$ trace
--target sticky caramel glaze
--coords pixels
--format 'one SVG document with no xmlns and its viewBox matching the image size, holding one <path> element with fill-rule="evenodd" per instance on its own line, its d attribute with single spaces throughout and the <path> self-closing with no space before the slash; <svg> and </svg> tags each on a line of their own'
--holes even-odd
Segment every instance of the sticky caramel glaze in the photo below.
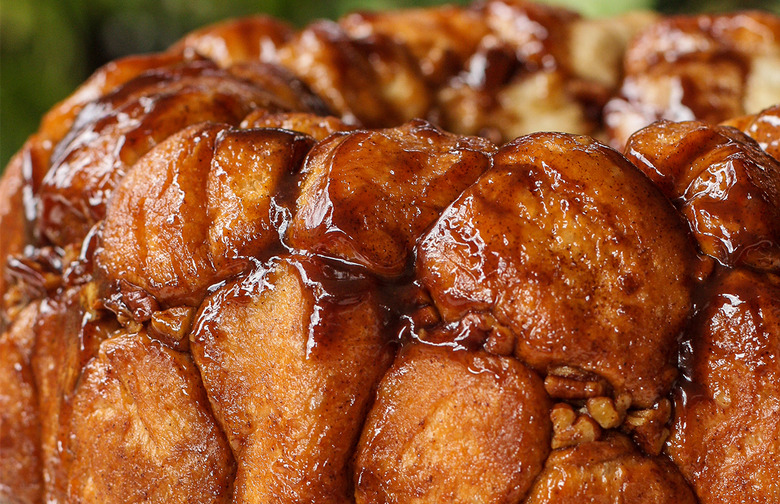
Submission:
<svg viewBox="0 0 780 504">
<path fill-rule="evenodd" d="M 120 331 L 101 344 L 95 358 L 87 363 L 72 397 L 70 418 L 65 431 L 63 459 L 67 465 L 67 502 L 104 504 L 132 502 L 203 503 L 230 503 L 235 466 L 227 441 L 211 413 L 207 397 L 198 372 L 189 354 L 179 353 L 147 337 L 146 333 L 131 334 Z"/>
<path fill-rule="evenodd" d="M 6 268 L 6 262 L 10 256 L 20 254 L 23 250 L 28 238 L 26 231 L 26 220 L 24 210 L 24 191 L 25 182 L 23 172 L 23 163 L 24 149 L 13 157 L 0 179 L 0 227 L 3 235 L 0 241 L 0 331 L 4 330 L 8 320 L 3 299 L 7 289 Z"/>
<path fill-rule="evenodd" d="M 0 501 L 12 503 L 31 504 L 42 502 L 42 480 L 40 452 L 40 427 L 37 392 L 30 362 L 34 344 L 34 326 L 38 313 L 39 303 L 34 303 L 27 306 L 16 319 L 8 331 L 0 333 Z"/>
<path fill-rule="evenodd" d="M 491 165 L 490 155 L 496 147 L 486 140 L 470 137 L 460 137 L 441 131 L 424 121 L 416 120 L 396 128 L 381 130 L 336 134 L 317 144 L 310 154 L 302 171 L 303 180 L 286 240 L 291 246 L 362 265 L 378 276 L 392 278 L 408 273 L 414 259 L 413 248 L 417 239 L 438 217 L 441 211 Z"/>
<path fill-rule="evenodd" d="M 8 264 L 12 257 L 18 258 L 23 255 L 24 248 L 33 241 L 33 226 L 37 213 L 36 206 L 37 202 L 36 195 L 48 168 L 51 151 L 51 142 L 45 141 L 39 133 L 30 136 L 21 149 L 11 159 L 0 179 L 0 228 L 2 235 L 0 242 L 0 330 L 3 330 L 12 318 L 13 305 L 18 301 L 6 298 L 7 293 L 13 282 L 9 270 Z"/>
<path fill-rule="evenodd" d="M 260 256 L 263 250 L 271 248 L 278 243 L 279 237 L 275 228 L 278 222 L 272 222 L 273 213 L 286 203 L 282 199 L 284 195 L 280 189 L 302 164 L 305 157 L 315 142 L 313 138 L 287 130 L 269 129 L 224 132 L 217 141 L 207 180 L 207 196 L 209 220 L 209 252 L 216 271 L 233 269 L 231 263 L 239 262 L 244 258 Z"/>
<path fill-rule="evenodd" d="M 606 123 L 616 147 L 622 147 L 632 133 L 660 119 L 679 121 L 701 120 L 714 124 L 748 113 L 753 113 L 773 103 L 762 103 L 757 110 L 745 110 L 754 105 L 755 98 L 750 96 L 762 84 L 751 82 L 754 63 L 758 58 L 768 58 L 777 65 L 777 55 L 780 44 L 780 18 L 771 14 L 756 11 L 714 15 L 680 16 L 663 19 L 645 31 L 633 41 L 626 52 L 624 65 L 626 76 L 621 91 L 621 96 L 608 104 L 605 111 Z"/>
<path fill-rule="evenodd" d="M 555 123 L 591 131 L 609 85 L 579 72 L 586 63 L 572 61 L 576 14 L 517 1 L 489 0 L 473 7 L 357 16 L 311 26 L 296 35 L 267 17 L 215 26 L 188 37 L 167 54 L 131 58 L 106 66 L 50 114 L 10 167 L 0 191 L 16 209 L 0 205 L 1 253 L 12 252 L 0 286 L 14 306 L 3 312 L 0 377 L 11 376 L 18 404 L 40 414 L 40 461 L 28 450 L 34 418 L 14 416 L 14 449 L 26 464 L 12 481 L 55 502 L 167 501 L 351 501 L 357 484 L 359 499 L 518 502 L 532 484 L 550 449 L 549 395 L 565 397 L 579 407 L 588 395 L 603 405 L 574 416 L 595 427 L 609 415 L 648 452 L 664 443 L 668 401 L 656 401 L 674 377 L 675 338 L 689 311 L 694 249 L 667 202 L 617 154 L 584 139 L 548 134 L 519 140 L 498 152 L 489 141 L 451 136 L 419 121 L 380 131 L 352 131 L 357 124 L 392 126 L 418 114 L 500 139 Z M 677 488 L 664 466 L 625 447 L 622 471 Z M 684 72 L 714 72 L 726 107 L 740 66 L 717 53 L 721 66 L 692 66 Z M 21 346 L 7 343 L 34 317 L 30 383 Z M 363 422 L 398 344 L 407 348 L 383 383 L 367 429 Z M 557 432 L 552 443 L 584 440 L 573 423 L 573 433 Z M 702 392 L 704 385 L 685 383 L 680 390 Z M 765 41 L 757 40 L 746 52 L 761 53 Z"/>
<path fill-rule="evenodd" d="M 766 109 L 757 114 L 732 119 L 723 123 L 725 125 L 734 127 L 740 130 L 755 140 L 762 149 L 777 160 L 780 161 L 780 104 Z"/>
<path fill-rule="evenodd" d="M 617 393 L 629 392 L 635 406 L 647 407 L 669 390 L 677 372 L 673 362 L 676 352 L 676 339 L 691 311 L 692 268 L 696 252 L 682 222 L 670 204 L 641 173 L 616 152 L 590 138 L 554 133 L 542 133 L 523 137 L 501 148 L 494 156 L 494 166 L 449 207 L 419 244 L 418 273 L 446 322 L 495 326 L 495 338 L 509 337 L 503 347 L 545 375 L 554 367 L 568 366 L 603 377 Z"/>
<path fill-rule="evenodd" d="M 171 52 L 180 52 L 184 54 L 191 51 L 208 58 L 225 68 L 229 67 L 237 63 L 256 61 L 266 61 L 272 58 L 277 48 L 292 37 L 293 31 L 289 25 L 269 16 L 261 15 L 220 22 L 203 28 L 190 33 L 170 48 Z"/>
<path fill-rule="evenodd" d="M 275 128 L 284 129 L 306 134 L 318 141 L 322 141 L 332 133 L 356 130 L 356 126 L 347 124 L 338 118 L 331 116 L 318 116 L 310 113 L 294 112 L 284 112 L 270 113 L 266 110 L 259 109 L 250 113 L 241 123 L 240 127 L 244 129 L 253 128 Z"/>
<path fill-rule="evenodd" d="M 212 62 L 194 62 L 170 70 L 144 74 L 109 95 L 86 106 L 79 115 L 71 131 L 57 147 L 52 157 L 52 165 L 43 182 L 39 195 L 40 217 L 38 223 L 39 232 L 53 243 L 62 246 L 82 240 L 90 227 L 104 217 L 106 203 L 117 184 L 135 162 L 155 145 L 188 125 L 206 121 L 236 124 L 253 108 L 283 109 L 282 104 L 269 92 L 218 68 Z"/>
<path fill-rule="evenodd" d="M 105 289 L 112 289 L 123 280 L 158 300 L 172 304 L 187 302 L 195 307 L 204 296 L 207 288 L 216 281 L 216 270 L 209 252 L 209 217 L 207 205 L 207 182 L 218 134 L 230 128 L 226 125 L 206 124 L 190 127 L 172 136 L 137 163 L 118 188 L 108 209 L 103 228 L 101 245 L 96 258 Z"/>
<path fill-rule="evenodd" d="M 400 10 L 394 11 L 353 13 L 339 20 L 339 25 L 353 38 L 366 38 L 374 34 L 379 34 L 392 39 L 395 43 L 405 45 L 416 60 L 423 76 L 433 86 L 440 86 L 463 69 L 466 61 L 475 53 L 482 39 L 490 32 L 483 16 L 478 10 L 453 6 L 442 6 L 433 8 Z"/>
<path fill-rule="evenodd" d="M 145 322 L 159 303 L 164 308 L 181 304 L 197 307 L 212 285 L 240 271 L 247 266 L 247 258 L 257 255 L 280 240 L 270 217 L 279 200 L 278 192 L 285 178 L 295 172 L 312 143 L 310 138 L 290 131 L 269 129 L 239 131 L 231 129 L 226 125 L 202 124 L 182 130 L 155 148 L 137 163 L 120 185 L 108 209 L 102 232 L 101 248 L 96 253 L 102 292 L 119 303 L 127 305 L 134 292 L 151 299 L 152 310 L 137 321 Z"/>
<path fill-rule="evenodd" d="M 506 42 L 516 51 L 518 60 L 524 64 L 527 70 L 550 69 L 557 67 L 569 67 L 568 54 L 569 50 L 568 41 L 570 24 L 581 17 L 578 13 L 564 8 L 533 3 L 522 0 L 490 0 L 484 4 L 485 21 L 499 39 Z"/>
<path fill-rule="evenodd" d="M 546 460 L 545 466 L 526 499 L 524 504 L 576 504 L 584 502 L 595 504 L 697 504 L 696 498 L 682 476 L 668 459 L 662 456 L 652 457 L 642 454 L 628 438 L 619 434 L 613 433 L 606 436 L 603 440 L 584 443 L 570 448 L 554 450 Z"/>
<path fill-rule="evenodd" d="M 88 286 L 65 290 L 42 301 L 39 314 L 35 324 L 35 343 L 31 361 L 38 397 L 38 409 L 41 422 L 41 452 L 45 502 L 67 502 L 68 471 L 67 454 L 63 449 L 69 434 L 68 428 L 71 412 L 71 399 L 80 377 L 84 365 L 96 355 L 99 344 L 119 325 L 109 317 L 104 320 L 92 310 L 90 298 L 94 298 Z"/>
<path fill-rule="evenodd" d="M 391 362 L 394 349 L 385 330 L 383 313 L 378 303 L 377 285 L 370 278 L 333 267 L 314 258 L 284 256 L 271 261 L 267 268 L 259 267 L 247 275 L 227 284 L 205 300 L 191 335 L 191 348 L 218 420 L 227 434 L 238 464 L 235 486 L 235 502 L 325 502 L 343 503 L 352 501 L 351 459 L 375 385 Z"/>
<path fill-rule="evenodd" d="M 716 278 L 702 308 L 687 333 L 681 363 L 684 379 L 675 391 L 675 409 L 672 434 L 667 446 L 667 452 L 694 489 L 702 504 L 731 502 L 772 503 L 780 502 L 780 465 L 773 462 L 780 459 L 780 340 L 780 279 L 776 275 L 756 273 L 745 270 L 723 270 Z"/>
<path fill-rule="evenodd" d="M 747 265 L 754 268 L 773 271 L 780 270 L 780 162 L 767 154 L 750 138 L 733 128 L 708 125 L 701 122 L 675 123 L 660 121 L 633 134 L 626 145 L 626 156 L 655 182 L 686 218 L 701 250 L 727 266 Z"/>
<path fill-rule="evenodd" d="M 278 61 L 310 86 L 328 105 L 335 112 L 348 122 L 358 122 L 368 127 L 390 127 L 417 117 L 425 117 L 430 107 L 431 97 L 417 65 L 405 46 L 396 44 L 383 35 L 376 34 L 364 39 L 351 38 L 338 24 L 327 21 L 320 21 L 309 25 L 278 51 Z"/>
<path fill-rule="evenodd" d="M 442 502 L 519 503 L 540 471 L 549 451 L 551 431 L 549 416 L 550 403 L 539 376 L 511 357 L 492 356 L 484 352 L 461 351 L 413 343 L 405 347 L 380 384 L 375 403 L 370 412 L 358 446 L 355 467 L 356 499 L 358 503 L 438 503 Z"/>
<path fill-rule="evenodd" d="M 85 105 L 99 99 L 123 84 L 145 72 L 175 65 L 182 62 L 185 58 L 181 54 L 173 52 L 130 56 L 107 63 L 97 70 L 67 98 L 53 107 L 44 117 L 41 123 L 40 132 L 46 138 L 56 143 L 65 136 L 70 129 L 77 115 Z"/>
<path fill-rule="evenodd" d="M 325 116 L 333 113 L 323 100 L 289 70 L 277 64 L 250 61 L 233 65 L 227 69 L 234 77 L 250 82 L 269 93 L 278 107 L 265 107 L 266 112 L 272 113 L 276 109 L 314 114 L 320 116 Z"/>
</svg>

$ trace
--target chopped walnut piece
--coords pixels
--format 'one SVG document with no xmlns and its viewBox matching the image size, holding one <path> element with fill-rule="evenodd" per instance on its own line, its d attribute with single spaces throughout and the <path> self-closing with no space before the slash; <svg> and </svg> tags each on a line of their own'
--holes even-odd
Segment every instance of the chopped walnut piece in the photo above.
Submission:
<svg viewBox="0 0 780 504">
<path fill-rule="evenodd" d="M 29 300 L 28 296 L 23 285 L 17 284 L 8 287 L 2 299 L 2 304 L 0 312 L 0 328 L 5 329 L 5 324 L 10 325 L 10 321 L 15 320 L 19 314 L 26 305 Z"/>
<path fill-rule="evenodd" d="M 115 312 L 120 323 L 132 331 L 140 328 L 142 324 L 150 320 L 153 314 L 160 309 L 159 303 L 156 298 L 143 288 L 122 279 L 113 286 L 111 294 L 107 296 L 104 305 L 110 310 Z M 127 324 L 133 323 L 132 327 Z"/>
<path fill-rule="evenodd" d="M 668 398 L 664 398 L 659 401 L 651 408 L 632 411 L 628 413 L 622 426 L 622 430 L 632 435 L 633 439 L 640 447 L 645 452 L 652 455 L 656 455 L 660 454 L 664 444 L 668 438 L 670 433 L 668 426 L 671 416 L 671 403 Z"/>
<path fill-rule="evenodd" d="M 148 332 L 151 337 L 161 341 L 172 348 L 181 351 L 186 351 L 189 347 L 189 340 L 188 336 L 191 329 L 196 310 L 195 308 L 184 306 L 180 306 L 171 308 L 167 310 L 154 312 L 151 317 Z"/>
<path fill-rule="evenodd" d="M 425 327 L 429 327 L 434 325 L 440 321 L 441 319 L 440 315 L 434 306 L 429 305 L 418 308 L 411 316 L 416 326 Z"/>
<path fill-rule="evenodd" d="M 586 414 L 577 414 L 570 405 L 563 403 L 559 403 L 552 408 L 550 416 L 553 424 L 553 431 L 552 448 L 555 449 L 573 446 L 581 443 L 595 441 L 601 438 L 602 431 L 596 421 Z"/>
<path fill-rule="evenodd" d="M 481 347 L 492 355 L 508 356 L 513 354 L 517 337 L 511 328 L 498 322 L 493 315 L 482 313 L 469 313 L 454 324 L 441 324 L 436 327 L 429 327 L 434 324 L 425 325 L 418 323 L 418 319 L 425 306 L 412 315 L 417 326 L 423 328 L 418 330 L 419 338 L 430 343 L 437 343 L 446 342 L 452 339 L 463 348 L 477 349 Z M 436 318 L 433 322 L 437 323 L 441 321 L 441 315 L 434 305 L 430 305 Z M 430 330 L 425 330 L 426 326 Z"/>
<path fill-rule="evenodd" d="M 617 395 L 614 400 L 616 406 L 622 417 L 626 412 L 631 404 L 633 399 L 630 393 L 624 392 Z"/>
<path fill-rule="evenodd" d="M 491 317 L 493 322 L 484 348 L 489 352 L 496 355 L 512 355 L 514 351 L 516 337 L 510 328 L 494 322 L 496 320 Z"/>
<path fill-rule="evenodd" d="M 589 398 L 586 404 L 587 410 L 590 415 L 602 428 L 607 429 L 618 427 L 623 421 L 625 414 L 625 409 L 621 412 L 612 398 L 601 396 L 597 397 Z"/>
<path fill-rule="evenodd" d="M 563 403 L 559 403 L 554 405 L 550 415 L 554 430 L 556 433 L 569 428 L 573 425 L 578 415 L 570 405 Z"/>
<path fill-rule="evenodd" d="M 97 284 L 94 282 L 86 283 L 80 293 L 80 303 L 87 313 L 89 313 L 92 319 L 98 318 L 98 310 L 102 307 Z"/>
<path fill-rule="evenodd" d="M 606 396 L 610 391 L 609 385 L 601 378 L 593 374 L 572 367 L 562 366 L 550 370 L 544 382 L 547 393 L 554 398 L 569 400 L 584 399 L 595 397 Z"/>
<path fill-rule="evenodd" d="M 129 312 L 123 310 L 116 313 L 117 322 L 126 329 L 128 333 L 137 333 L 143 329 L 143 324 L 140 323 L 134 320 L 132 316 Z"/>
</svg>

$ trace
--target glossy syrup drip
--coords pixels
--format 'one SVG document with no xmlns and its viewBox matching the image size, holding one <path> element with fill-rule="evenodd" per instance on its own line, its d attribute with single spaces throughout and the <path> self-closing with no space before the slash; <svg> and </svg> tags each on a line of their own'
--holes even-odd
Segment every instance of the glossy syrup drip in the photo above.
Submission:
<svg viewBox="0 0 780 504">
<path fill-rule="evenodd" d="M 380 32 L 381 16 L 366 15 L 350 24 L 320 23 L 296 36 L 283 30 L 263 42 L 263 59 L 282 61 L 288 68 L 264 64 L 226 68 L 193 54 L 211 48 L 183 43 L 178 49 L 190 55 L 140 75 L 80 108 L 63 140 L 49 138 L 24 154 L 24 216 L 35 233 L 24 255 L 11 258 L 7 273 L 31 289 L 30 298 L 44 298 L 40 327 L 57 356 L 58 320 L 66 326 L 62 367 L 75 381 L 108 338 L 145 335 L 190 366 L 196 351 L 201 374 L 192 375 L 199 384 L 226 349 L 219 345 L 252 324 L 250 311 L 289 278 L 302 293 L 305 366 L 340 366 L 344 352 L 333 357 L 352 310 L 362 308 L 381 339 L 375 360 L 370 380 L 348 383 L 368 402 L 360 405 L 346 451 L 352 454 L 378 382 L 395 355 L 416 351 L 435 356 L 427 365 L 449 362 L 464 370 L 465 382 L 506 385 L 522 371 L 534 385 L 533 420 L 549 431 L 549 398 L 539 377 L 551 370 L 599 382 L 615 360 L 613 382 L 599 394 L 616 394 L 625 370 L 661 384 L 638 391 L 635 407 L 647 412 L 669 392 L 669 371 L 681 373 L 674 387 L 678 429 L 688 430 L 689 413 L 714 395 L 698 373 L 700 357 L 708 352 L 700 330 L 728 296 L 716 291 L 755 248 L 778 245 L 775 237 L 744 245 L 723 226 L 726 256 L 714 272 L 689 264 L 695 253 L 668 202 L 617 153 L 590 139 L 560 134 L 528 136 L 499 148 L 485 140 L 447 134 L 421 119 L 396 126 L 407 114 L 446 119 L 451 95 L 466 97 L 464 111 L 484 117 L 506 105 L 505 91 L 539 76 L 566 80 L 566 86 L 540 88 L 572 98 L 587 121 L 597 124 L 609 89 L 576 76 L 567 53 L 569 27 L 580 18 L 570 13 L 511 1 L 492 0 L 463 12 L 483 23 L 472 41 L 451 24 L 435 58 L 402 36 Z M 168 283 L 137 285 L 123 276 L 131 269 L 120 262 L 110 273 L 99 260 L 105 251 L 103 211 L 117 201 L 116 191 L 133 169 L 180 127 L 156 137 L 135 126 L 151 124 L 184 94 L 208 101 L 218 111 L 195 118 L 222 122 L 213 145 L 199 155 L 201 176 L 183 183 L 193 167 L 187 163 L 165 173 L 164 188 L 188 203 L 166 217 L 178 236 L 163 226 L 141 239 L 143 254 L 163 242 L 163 259 L 192 244 L 200 253 L 215 242 L 228 247 L 228 253 L 204 252 L 202 264 L 190 265 L 191 256 L 164 266 L 180 273 L 193 265 L 194 274 L 181 274 Z M 272 189 L 261 231 L 240 228 L 252 220 L 250 198 L 263 189 L 262 169 L 242 179 L 227 212 L 240 232 L 215 237 L 215 207 L 209 197 L 209 176 L 242 158 L 229 156 L 251 145 L 237 142 L 220 168 L 214 160 L 220 142 L 229 136 L 263 142 L 254 123 L 273 129 L 285 124 L 303 125 L 299 134 L 276 129 L 268 137 L 290 136 L 284 170 Z M 733 158 L 697 189 L 729 204 L 720 214 L 704 209 L 701 219 L 738 221 L 743 204 L 761 197 L 733 185 Z M 87 176 L 86 189 L 78 186 L 63 167 L 93 154 L 88 147 L 110 123 L 120 130 L 109 167 Z M 706 118 L 715 113 L 697 99 L 698 81 L 682 74 L 669 114 Z M 669 199 L 682 198 L 648 152 L 628 149 Z M 720 144 L 703 140 L 676 157 L 700 176 L 710 164 L 699 159 Z M 673 345 L 646 346 L 663 324 L 684 329 L 675 366 Z M 734 357 L 757 369 L 770 363 L 767 352 L 751 358 L 747 351 L 764 343 L 748 334 Z M 741 52 L 716 50 L 711 56 L 746 75 L 749 67 Z M 301 195 L 320 167 L 325 173 L 313 212 L 300 216 L 312 201 Z M 325 114 L 324 99 L 343 118 L 284 118 L 288 110 L 309 109 Z M 130 208 L 127 233 L 146 229 L 149 206 Z M 774 195 L 773 166 L 747 174 Z M 479 116 L 480 131 L 502 142 L 507 132 Z M 698 57 L 670 49 L 664 61 L 685 64 Z M 230 445 L 239 458 L 249 455 L 249 437 Z M 425 256 L 444 250 L 441 270 L 433 271 Z M 227 408 L 202 411 L 204 416 L 232 414 L 233 398 L 229 392 Z M 537 436 L 539 466 L 549 451 L 548 438 Z M 202 134 L 186 141 L 175 152 L 208 143 Z M 382 481 L 361 471 L 354 482 L 360 487 Z M 319 89 L 313 75 L 331 79 L 342 88 Z M 483 412 L 482 397 L 473 397 L 464 410 Z M 386 130 L 340 131 L 360 122 Z M 606 347 L 633 337 L 623 355 Z M 743 304 L 762 295 L 755 288 L 741 291 Z M 256 167 L 268 160 L 254 152 L 243 161 Z M 602 313 L 613 318 L 591 331 L 589 324 Z M 454 270 L 463 275 L 444 288 L 438 287 Z M 199 277 L 205 282 L 180 296 L 175 295 Z M 529 405 L 521 401 L 506 412 L 510 418 Z M 290 472 L 296 465 L 289 459 L 273 467 Z M 729 133 L 724 150 L 744 142 Z M 232 378 L 249 381 L 255 362 L 249 359 L 249 372 Z M 754 214 L 757 221 L 773 222 L 771 214 Z M 70 404 L 60 404 L 63 419 L 71 415 Z M 646 296 L 643 283 L 662 286 Z M 235 311 L 226 316 L 221 303 L 227 300 Z M 539 467 L 523 474 L 531 485 Z M 454 434 L 462 427 L 460 416 L 452 421 Z M 292 68 L 307 76 L 302 81 L 289 74 Z M 681 294 L 667 303 L 665 296 L 674 290 Z M 143 177 L 132 181 L 143 194 Z M 664 353 L 657 366 L 645 363 Z M 44 178 L 49 165 L 60 171 Z M 65 213 L 78 225 L 70 230 Z M 527 347 L 533 337 L 541 350 Z M 142 282 L 152 274 L 140 268 Z M 516 436 L 504 446 L 516 449 Z M 472 393 L 468 386 L 452 395 Z M 263 365 L 276 366 L 271 355 Z M 518 387 L 518 398 L 530 388 Z"/>
</svg>

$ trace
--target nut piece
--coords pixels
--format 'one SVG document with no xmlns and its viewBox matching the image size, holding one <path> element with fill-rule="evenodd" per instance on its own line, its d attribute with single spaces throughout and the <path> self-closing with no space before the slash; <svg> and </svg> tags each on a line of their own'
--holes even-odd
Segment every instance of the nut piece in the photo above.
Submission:
<svg viewBox="0 0 780 504">
<path fill-rule="evenodd" d="M 633 439 L 640 447 L 645 452 L 652 455 L 656 455 L 660 454 L 664 444 L 668 438 L 670 433 L 668 426 L 671 416 L 671 403 L 668 398 L 663 398 L 654 405 L 653 408 L 633 411 L 628 413 L 622 426 L 622 430 L 632 435 Z"/>
<path fill-rule="evenodd" d="M 411 318 L 416 326 L 425 327 L 429 327 L 434 325 L 439 322 L 441 319 L 440 315 L 434 306 L 430 305 L 426 305 L 419 308 L 412 313 Z"/>
<path fill-rule="evenodd" d="M 553 424 L 553 431 L 552 448 L 555 449 L 568 447 L 587 442 L 595 441 L 600 439 L 602 432 L 600 427 L 590 416 L 583 414 L 578 415 L 569 404 L 559 403 L 554 406 L 551 411 L 550 417 Z"/>
<path fill-rule="evenodd" d="M 485 349 L 490 353 L 497 355 L 512 355 L 514 351 L 516 337 L 509 327 L 498 324 L 492 326 L 487 340 L 485 344 Z"/>
<path fill-rule="evenodd" d="M 610 391 L 609 385 L 601 378 L 576 368 L 567 366 L 561 366 L 550 370 L 549 374 L 545 379 L 545 388 L 548 394 L 554 398 L 569 400 L 586 399 L 594 397 L 606 396 Z"/>
<path fill-rule="evenodd" d="M 431 330 L 426 330 L 426 326 L 418 331 L 419 338 L 433 344 L 448 342 L 453 342 L 461 347 L 476 350 L 481 348 L 494 355 L 510 356 L 514 353 L 517 337 L 511 328 L 498 322 L 493 315 L 484 313 L 468 313 L 455 324 L 441 324 L 436 327 L 427 326 Z M 441 321 L 441 315 L 435 306 L 431 306 L 435 311 L 436 319 L 432 321 L 437 323 Z M 413 320 L 418 327 L 417 318 L 422 309 L 412 315 Z"/>
<path fill-rule="evenodd" d="M 615 399 L 604 396 L 589 398 L 586 404 L 587 411 L 590 415 L 603 429 L 617 428 L 624 420 L 627 408 L 630 403 L 630 395 L 626 394 L 621 394 Z"/>
<path fill-rule="evenodd" d="M 195 308 L 184 306 L 170 308 L 168 310 L 153 312 L 148 330 L 149 336 L 161 341 L 172 348 L 181 351 L 186 351 L 189 347 L 189 341 L 188 336 L 191 329 L 196 310 Z"/>
</svg>

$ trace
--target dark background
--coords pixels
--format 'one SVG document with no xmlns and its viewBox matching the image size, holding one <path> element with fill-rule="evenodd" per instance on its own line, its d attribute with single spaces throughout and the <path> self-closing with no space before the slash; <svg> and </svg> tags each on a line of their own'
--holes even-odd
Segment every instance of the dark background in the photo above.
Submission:
<svg viewBox="0 0 780 504">
<path fill-rule="evenodd" d="M 466 0 L 304 0 L 0 0 L 0 171 L 29 134 L 36 130 L 41 116 L 55 103 L 65 97 L 95 69 L 106 62 L 124 55 L 162 50 L 189 31 L 217 20 L 256 13 L 267 13 L 301 26 L 316 18 L 334 18 L 352 10 L 387 9 L 448 3 L 468 4 Z M 652 9 L 667 13 L 717 11 L 751 8 L 761 8 L 780 13 L 780 0 L 686 0 L 592 0 L 588 1 L 556 0 L 588 15 L 607 15 L 634 9 Z"/>
</svg>

